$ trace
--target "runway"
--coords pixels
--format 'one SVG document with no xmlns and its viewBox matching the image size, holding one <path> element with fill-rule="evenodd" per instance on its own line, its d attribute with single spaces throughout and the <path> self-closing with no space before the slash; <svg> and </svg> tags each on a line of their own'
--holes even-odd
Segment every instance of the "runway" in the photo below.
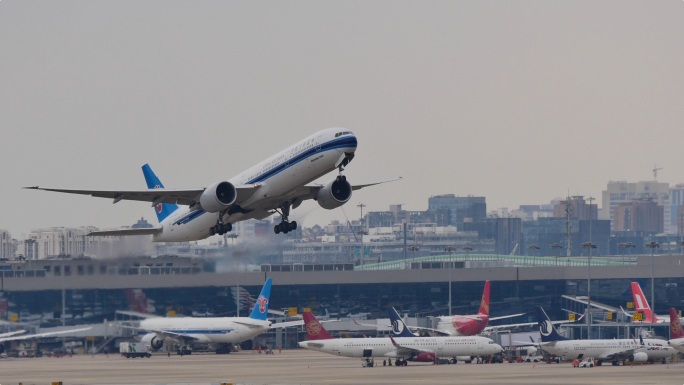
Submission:
<svg viewBox="0 0 684 385">
<path fill-rule="evenodd" d="M 115 354 L 91 356 L 87 355 L 59 358 L 13 358 L 0 360 L 0 384 L 49 384 L 54 381 L 62 381 L 64 385 L 87 384 L 260 384 L 513 384 L 673 384 L 682 385 L 684 376 L 684 363 L 644 365 L 619 367 L 607 366 L 592 368 L 573 368 L 570 363 L 556 364 L 535 363 L 434 365 L 423 363 L 411 363 L 406 367 L 382 367 L 382 360 L 375 360 L 379 367 L 362 368 L 360 359 L 339 357 L 305 350 L 284 350 L 282 354 L 266 355 L 244 351 L 227 355 L 199 354 L 181 357 L 177 356 L 155 355 L 151 358 L 125 359 Z"/>
</svg>

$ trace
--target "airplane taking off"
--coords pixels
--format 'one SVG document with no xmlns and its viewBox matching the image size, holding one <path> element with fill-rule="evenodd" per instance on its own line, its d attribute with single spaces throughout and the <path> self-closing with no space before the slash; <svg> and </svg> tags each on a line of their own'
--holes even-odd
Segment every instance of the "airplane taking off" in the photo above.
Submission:
<svg viewBox="0 0 684 385">
<path fill-rule="evenodd" d="M 308 340 L 299 342 L 300 347 L 330 354 L 348 357 L 364 357 L 397 358 L 397 366 L 405 365 L 407 361 L 432 362 L 438 357 L 475 356 L 483 356 L 496 354 L 502 351 L 502 347 L 487 338 L 474 336 L 468 337 L 416 337 L 410 333 L 394 310 L 398 322 L 393 322 L 394 327 L 401 333 L 402 330 L 407 332 L 402 337 L 394 338 L 350 338 L 334 339 L 323 327 L 310 312 L 302 312 Z M 393 310 L 389 310 L 391 315 Z"/>
<path fill-rule="evenodd" d="M 115 191 L 44 188 L 36 186 L 25 188 L 113 199 L 113 204 L 122 200 L 149 201 L 155 209 L 159 222 L 159 226 L 147 229 L 124 229 L 90 232 L 90 236 L 152 235 L 155 242 L 183 242 L 203 239 L 216 234 L 222 235 L 232 230 L 232 224 L 249 219 L 264 219 L 276 212 L 281 215 L 281 222 L 274 227 L 275 234 L 286 233 L 297 229 L 297 221 L 289 221 L 290 209 L 297 208 L 304 200 L 315 199 L 322 208 L 331 210 L 341 206 L 350 200 L 352 191 L 385 182 L 351 186 L 342 172 L 354 157 L 357 146 L 357 138 L 351 131 L 340 128 L 330 128 L 316 132 L 230 179 L 217 181 L 205 188 L 189 189 L 166 189 L 147 163 L 142 168 L 149 190 L 125 190 Z M 335 169 L 339 169 L 339 176 L 323 185 L 306 186 L 311 182 Z M 181 209 L 178 205 L 188 206 Z"/>
<path fill-rule="evenodd" d="M 224 351 L 230 352 L 232 345 L 252 338 L 267 331 L 271 328 L 293 326 L 287 323 L 283 323 L 272 326 L 271 322 L 267 319 L 269 300 L 272 283 L 272 279 L 268 277 L 263 286 L 261 292 L 249 317 L 205 317 L 197 318 L 191 317 L 171 318 L 159 317 L 142 320 L 138 329 L 150 332 L 142 337 L 142 342 L 147 343 L 152 349 L 157 350 L 162 349 L 165 338 L 180 342 L 182 352 L 188 344 L 195 343 L 216 344 Z"/>
<path fill-rule="evenodd" d="M 667 342 L 670 346 L 680 352 L 684 352 L 684 330 L 682 327 L 680 320 L 676 311 L 673 307 L 669 310 L 670 316 L 670 340 Z"/>
<path fill-rule="evenodd" d="M 537 307 L 537 316 L 541 337 L 540 348 L 549 353 L 567 359 L 580 359 L 588 357 L 594 357 L 600 366 L 603 361 L 611 361 L 613 366 L 625 361 L 638 362 L 652 362 L 660 360 L 664 362 L 666 358 L 676 354 L 676 351 L 662 340 L 658 339 L 614 339 L 571 340 L 561 336 L 542 308 Z"/>
</svg>

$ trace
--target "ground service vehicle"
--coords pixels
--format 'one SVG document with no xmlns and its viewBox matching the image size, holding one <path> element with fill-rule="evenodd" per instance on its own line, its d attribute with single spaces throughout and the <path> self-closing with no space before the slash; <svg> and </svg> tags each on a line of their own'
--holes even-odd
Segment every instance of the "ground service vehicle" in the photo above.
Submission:
<svg viewBox="0 0 684 385">
<path fill-rule="evenodd" d="M 128 358 L 139 358 L 146 357 L 148 358 L 152 356 L 148 349 L 146 343 L 136 342 L 120 342 L 120 352 L 123 357 Z"/>
</svg>

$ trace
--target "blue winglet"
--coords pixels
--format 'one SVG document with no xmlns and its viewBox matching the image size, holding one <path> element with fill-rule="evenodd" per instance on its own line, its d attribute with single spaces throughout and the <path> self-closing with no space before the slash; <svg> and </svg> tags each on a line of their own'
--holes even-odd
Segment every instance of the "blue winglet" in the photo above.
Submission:
<svg viewBox="0 0 684 385">
<path fill-rule="evenodd" d="M 148 163 L 142 166 L 142 170 L 147 184 L 148 189 L 163 189 L 164 187 L 162 183 L 152 170 Z M 178 206 L 175 204 L 161 203 L 155 206 L 155 212 L 157 216 L 159 222 L 161 222 L 171 214 L 177 210 Z"/>
<path fill-rule="evenodd" d="M 388 312 L 392 328 L 392 335 L 395 337 L 416 337 L 417 335 L 411 332 L 402 319 L 394 307 L 388 308 Z"/>
<path fill-rule="evenodd" d="M 272 283 L 272 278 L 267 278 L 257 299 L 254 307 L 249 317 L 250 318 L 260 320 L 266 320 L 268 313 L 268 306 L 269 302 Z"/>
</svg>

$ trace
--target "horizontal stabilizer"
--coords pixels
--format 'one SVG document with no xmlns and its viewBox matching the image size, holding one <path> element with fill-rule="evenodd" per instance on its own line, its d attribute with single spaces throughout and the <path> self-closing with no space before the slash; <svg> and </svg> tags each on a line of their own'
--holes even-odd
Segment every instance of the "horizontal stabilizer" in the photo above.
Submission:
<svg viewBox="0 0 684 385">
<path fill-rule="evenodd" d="M 160 228 L 125 228 L 125 229 L 94 231 L 87 234 L 87 236 L 131 236 L 152 235 L 160 233 L 163 230 Z"/>
</svg>

